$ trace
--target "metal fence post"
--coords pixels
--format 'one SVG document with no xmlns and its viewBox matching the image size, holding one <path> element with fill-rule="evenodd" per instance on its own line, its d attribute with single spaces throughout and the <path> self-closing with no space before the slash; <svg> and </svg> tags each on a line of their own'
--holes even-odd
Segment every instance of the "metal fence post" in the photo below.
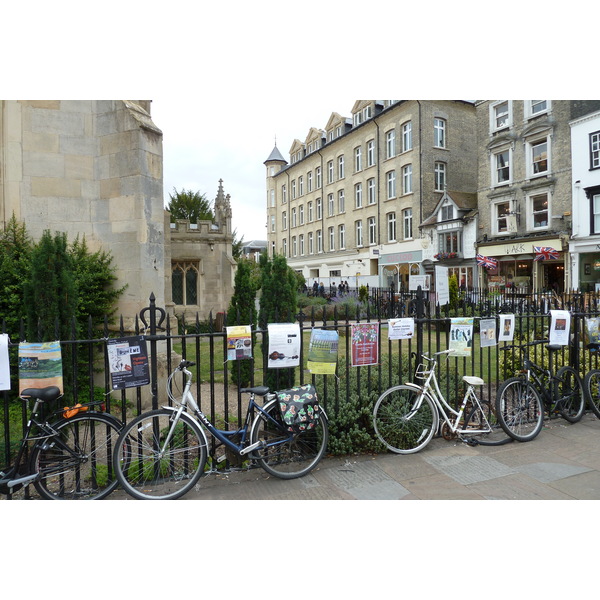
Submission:
<svg viewBox="0 0 600 600">
<path fill-rule="evenodd" d="M 157 332 L 165 318 L 166 313 L 164 309 L 156 306 L 155 296 L 152 292 L 149 299 L 151 305 L 143 309 L 140 313 L 140 318 L 146 328 L 149 328 L 150 334 L 147 338 L 150 342 L 150 366 L 151 384 L 152 406 L 153 410 L 158 408 L 158 372 L 157 343 L 158 337 Z M 147 322 L 145 316 L 149 312 L 149 323 Z M 161 317 L 157 323 L 157 313 L 160 313 Z"/>
</svg>

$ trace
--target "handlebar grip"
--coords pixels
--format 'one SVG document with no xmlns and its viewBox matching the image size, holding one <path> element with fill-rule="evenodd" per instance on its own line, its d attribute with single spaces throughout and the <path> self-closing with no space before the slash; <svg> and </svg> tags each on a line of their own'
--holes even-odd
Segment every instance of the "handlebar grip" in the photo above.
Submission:
<svg viewBox="0 0 600 600">
<path fill-rule="evenodd" d="M 192 361 L 189 361 L 185 359 L 183 359 L 180 363 L 178 367 L 179 370 L 182 370 L 189 367 L 195 366 L 196 363 Z"/>
</svg>

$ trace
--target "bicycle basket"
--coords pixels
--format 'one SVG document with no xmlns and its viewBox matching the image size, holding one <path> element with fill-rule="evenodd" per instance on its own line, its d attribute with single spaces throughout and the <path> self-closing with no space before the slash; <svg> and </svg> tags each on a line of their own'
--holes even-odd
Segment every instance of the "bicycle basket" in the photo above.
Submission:
<svg viewBox="0 0 600 600">
<path fill-rule="evenodd" d="M 424 380 L 426 379 L 430 372 L 427 368 L 428 367 L 424 363 L 420 363 L 417 367 L 415 373 L 415 377 L 419 379 Z"/>
<path fill-rule="evenodd" d="M 312 429 L 314 428 L 320 416 L 320 408 L 318 403 L 318 399 L 315 387 L 311 384 L 307 384 L 302 386 L 296 387 L 286 390 L 277 391 L 277 399 L 280 409 L 283 421 L 289 432 L 300 432 Z"/>
</svg>

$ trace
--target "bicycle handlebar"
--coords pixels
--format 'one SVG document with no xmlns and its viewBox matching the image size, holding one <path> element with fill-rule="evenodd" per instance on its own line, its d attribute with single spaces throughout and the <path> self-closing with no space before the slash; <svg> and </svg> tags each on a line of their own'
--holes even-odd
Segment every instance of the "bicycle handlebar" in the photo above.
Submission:
<svg viewBox="0 0 600 600">
<path fill-rule="evenodd" d="M 521 349 L 521 350 L 529 346 L 537 345 L 545 343 L 549 343 L 549 340 L 533 340 L 535 341 L 528 342 L 524 344 L 518 345 L 514 344 L 506 346 L 500 347 L 500 350 L 504 351 L 515 348 Z"/>
</svg>

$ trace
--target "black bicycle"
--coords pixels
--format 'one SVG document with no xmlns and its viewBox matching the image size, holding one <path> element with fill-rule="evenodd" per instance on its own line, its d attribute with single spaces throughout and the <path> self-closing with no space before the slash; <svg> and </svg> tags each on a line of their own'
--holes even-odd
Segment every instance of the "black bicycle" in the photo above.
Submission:
<svg viewBox="0 0 600 600">
<path fill-rule="evenodd" d="M 100 499 L 109 495 L 117 486 L 118 482 L 112 466 L 112 455 L 118 437 L 123 425 L 118 419 L 107 413 L 97 410 L 99 403 L 78 404 L 52 413 L 46 418 L 41 416 L 46 407 L 58 401 L 63 396 L 56 385 L 38 389 L 34 388 L 24 390 L 20 396 L 22 400 L 33 404 L 14 463 L 0 471 L 0 493 L 10 496 L 25 486 L 33 484 L 42 498 L 56 500 Z"/>
<path fill-rule="evenodd" d="M 584 388 L 588 406 L 600 420 L 600 369 L 594 368 L 587 372 L 584 378 Z M 594 353 L 600 352 L 600 344 L 596 343 L 591 343 L 587 345 L 587 349 Z"/>
<path fill-rule="evenodd" d="M 551 417 L 559 415 L 572 424 L 582 419 L 585 407 L 585 396 L 582 381 L 576 370 L 569 366 L 561 366 L 555 374 L 552 365 L 552 354 L 563 346 L 548 344 L 548 340 L 536 340 L 519 346 L 513 345 L 502 347 L 504 351 L 517 347 L 522 353 L 522 368 L 519 374 L 506 380 L 498 389 L 496 401 L 496 413 L 499 423 L 508 435 L 519 441 L 528 441 L 534 439 L 542 429 L 545 411 Z M 528 347 L 545 343 L 549 354 L 549 369 L 539 365 L 530 359 Z"/>
</svg>

